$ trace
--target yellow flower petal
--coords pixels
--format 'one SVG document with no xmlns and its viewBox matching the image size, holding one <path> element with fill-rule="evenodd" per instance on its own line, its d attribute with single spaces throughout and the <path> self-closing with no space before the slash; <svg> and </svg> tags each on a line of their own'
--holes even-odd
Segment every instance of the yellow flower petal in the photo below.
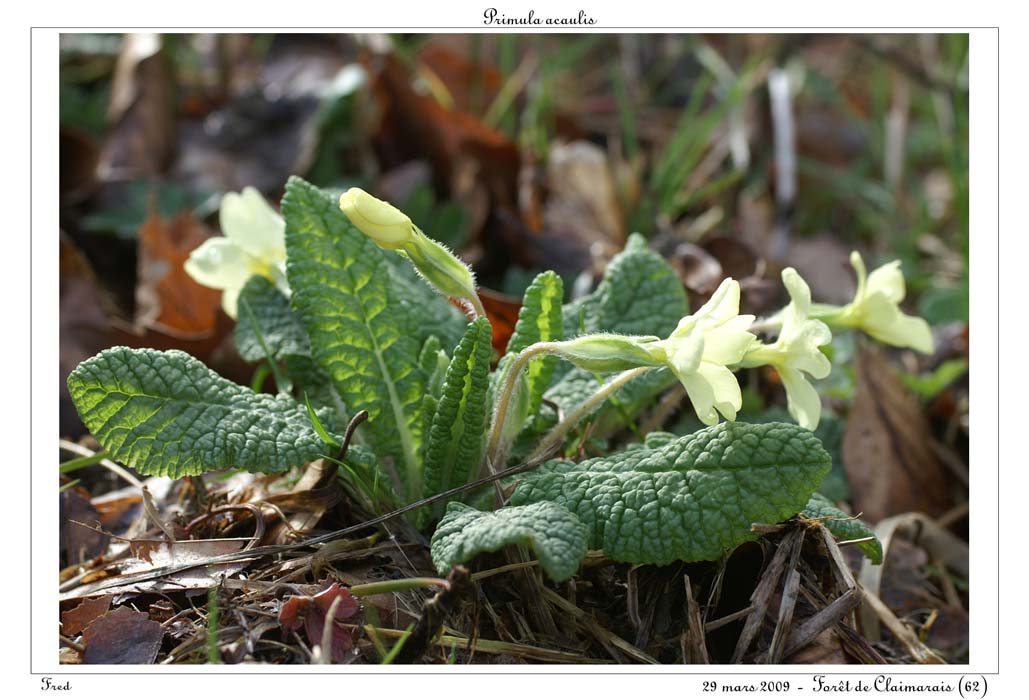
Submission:
<svg viewBox="0 0 1029 700">
<path fill-rule="evenodd" d="M 285 222 L 254 187 L 247 187 L 240 193 L 228 193 L 223 196 L 220 209 L 220 221 L 222 232 L 226 237 L 255 258 L 269 264 L 284 261 L 286 257 L 285 240 Z"/>
<path fill-rule="evenodd" d="M 703 335 L 697 331 L 677 338 L 671 338 L 663 343 L 663 347 L 666 353 L 667 361 L 677 375 L 681 377 L 692 373 L 696 371 L 702 359 L 705 347 Z"/>
<path fill-rule="evenodd" d="M 801 427 L 811 430 L 816 429 L 820 419 L 821 407 L 821 400 L 816 390 L 800 371 L 786 367 L 777 368 L 787 394 L 787 404 L 788 411 Z"/>
<path fill-rule="evenodd" d="M 870 296 L 876 293 L 882 293 L 893 303 L 898 304 L 905 298 L 905 280 L 901 268 L 901 262 L 897 260 L 880 267 L 870 273 L 867 280 L 866 294 Z"/>
<path fill-rule="evenodd" d="M 724 366 L 706 362 L 700 362 L 697 372 L 679 377 L 685 388 L 698 418 L 707 425 L 715 425 L 718 421 L 718 411 L 729 420 L 734 420 L 737 412 L 742 406 L 742 394 L 734 374 Z"/>
<path fill-rule="evenodd" d="M 909 347 L 925 354 L 930 354 L 935 350 L 930 326 L 923 318 L 903 314 L 896 305 L 882 294 L 874 294 L 866 302 L 866 313 L 861 328 L 872 337 L 885 343 L 898 347 Z"/>
<path fill-rule="evenodd" d="M 185 271 L 196 281 L 205 286 L 222 290 L 243 286 L 252 274 L 252 269 L 255 262 L 252 256 L 234 242 L 225 237 L 214 237 L 205 241 L 192 252 L 184 264 Z"/>
<path fill-rule="evenodd" d="M 751 315 L 742 315 L 731 319 L 714 328 L 703 333 L 704 344 L 703 353 L 703 361 L 726 365 L 739 363 L 756 338 L 754 334 L 747 331 L 755 318 Z"/>
<path fill-rule="evenodd" d="M 737 316 L 739 311 L 740 291 L 739 283 L 731 278 L 726 278 L 711 297 L 709 301 L 688 318 L 692 318 L 702 324 L 721 324 Z"/>
</svg>

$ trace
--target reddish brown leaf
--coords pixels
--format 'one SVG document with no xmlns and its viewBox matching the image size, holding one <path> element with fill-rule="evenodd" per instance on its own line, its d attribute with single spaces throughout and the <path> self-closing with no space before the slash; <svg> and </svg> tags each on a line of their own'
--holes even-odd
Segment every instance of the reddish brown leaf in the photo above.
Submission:
<svg viewBox="0 0 1029 700">
<path fill-rule="evenodd" d="M 158 623 L 150 620 L 145 613 L 138 612 L 126 606 L 122 606 L 93 621 L 83 632 L 83 641 L 85 645 L 84 662 L 88 664 L 149 664 L 155 662 L 164 634 L 164 628 Z"/>
<path fill-rule="evenodd" d="M 303 623 L 306 636 L 310 645 L 321 645 L 329 610 L 334 602 L 340 599 L 334 617 L 335 626 L 332 632 L 332 659 L 336 662 L 342 662 L 353 647 L 353 632 L 339 624 L 353 616 L 360 610 L 360 605 L 347 589 L 334 582 L 323 591 L 313 596 L 294 596 L 287 599 L 280 610 L 279 621 L 285 630 L 295 630 Z"/>
<path fill-rule="evenodd" d="M 113 596 L 107 595 L 96 598 L 86 598 L 76 607 L 63 613 L 61 618 L 62 624 L 61 632 L 66 636 L 76 635 L 88 626 L 94 620 L 107 612 Z"/>
<path fill-rule="evenodd" d="M 491 323 L 492 331 L 492 344 L 495 350 L 502 356 L 506 351 L 507 346 L 516 324 L 521 306 L 520 300 L 514 297 L 506 295 L 484 288 L 478 288 L 478 293 Z"/>
<path fill-rule="evenodd" d="M 144 223 L 138 233 L 137 325 L 161 329 L 169 329 L 189 337 L 204 337 L 214 333 L 222 292 L 200 285 L 185 272 L 183 265 L 193 250 L 211 236 L 210 232 L 189 213 L 181 213 L 167 223 L 154 212 Z"/>
<path fill-rule="evenodd" d="M 931 435 L 927 420 L 917 400 L 907 392 L 890 363 L 876 347 L 865 347 L 860 350 L 857 363 L 857 387 L 843 442 L 843 460 L 852 492 L 854 511 L 863 513 L 864 520 L 874 523 L 887 516 L 910 511 L 923 512 L 932 516 L 938 515 L 953 505 L 952 485 L 954 480 L 931 447 Z"/>
</svg>

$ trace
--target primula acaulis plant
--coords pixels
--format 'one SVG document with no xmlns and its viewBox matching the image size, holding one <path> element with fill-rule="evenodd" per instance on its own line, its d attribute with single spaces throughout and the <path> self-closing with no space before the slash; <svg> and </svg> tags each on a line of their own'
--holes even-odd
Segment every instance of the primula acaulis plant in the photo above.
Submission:
<svg viewBox="0 0 1029 700">
<path fill-rule="evenodd" d="M 809 287 L 793 268 L 781 273 L 790 301 L 781 311 L 762 322 L 740 312 L 740 284 L 725 278 L 708 301 L 691 313 L 678 274 L 635 233 L 609 265 L 596 291 L 566 303 L 561 277 L 544 271 L 528 287 L 506 353 L 495 362 L 490 321 L 478 297 L 472 270 L 396 207 L 354 187 L 337 199 L 299 178 L 289 179 L 280 215 L 253 188 L 225 196 L 221 208 L 222 238 L 210 239 L 193 252 L 185 268 L 200 283 L 224 290 L 223 306 L 233 319 L 242 308 L 235 337 L 241 356 L 275 374 L 277 396 L 232 383 L 183 352 L 112 348 L 80 364 L 67 381 L 81 418 L 110 456 L 142 472 L 175 477 L 231 468 L 280 473 L 326 457 L 358 504 L 378 515 L 401 505 L 412 525 L 431 533 L 431 555 L 441 573 L 482 553 L 516 543 L 533 547 L 543 569 L 555 580 L 572 576 L 588 549 L 601 549 L 611 559 L 638 564 L 716 559 L 744 541 L 755 539 L 752 523 L 776 523 L 800 514 L 822 518 L 829 504 L 816 493 L 832 461 L 814 433 L 822 410 L 816 382 L 828 375 L 830 330 L 860 329 L 883 342 L 929 352 L 933 346 L 926 322 L 900 312 L 905 282 L 896 262 L 866 274 L 861 258 L 853 256 L 859 287 L 853 302 L 841 307 L 813 304 Z M 574 463 L 562 456 L 580 454 L 592 426 L 636 420 L 678 381 L 704 428 L 688 435 L 646 434 L 641 445 L 608 444 L 608 454 Z M 743 403 L 737 371 L 760 366 L 774 367 L 786 390 L 788 411 L 797 424 L 735 422 Z M 847 521 L 846 538 L 865 537 L 858 521 Z"/>
</svg>

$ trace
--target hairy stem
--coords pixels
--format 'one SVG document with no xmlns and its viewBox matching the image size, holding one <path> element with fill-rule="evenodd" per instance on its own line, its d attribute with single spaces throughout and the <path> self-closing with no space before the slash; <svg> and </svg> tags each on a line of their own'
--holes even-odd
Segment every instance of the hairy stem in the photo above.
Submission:
<svg viewBox="0 0 1029 700">
<path fill-rule="evenodd" d="M 547 434 L 528 458 L 530 462 L 540 459 L 559 444 L 572 429 L 610 396 L 635 378 L 640 376 L 655 367 L 640 367 L 628 370 L 619 374 L 603 386 L 589 398 L 578 406 Z"/>
<path fill-rule="evenodd" d="M 540 342 L 529 346 L 516 355 L 510 363 L 502 386 L 497 398 L 492 424 L 485 452 L 484 461 L 487 473 L 494 474 L 496 467 L 503 468 L 503 461 L 506 456 L 507 446 L 503 444 L 504 425 L 507 420 L 512 399 L 517 388 L 519 379 L 530 361 L 536 356 L 550 352 L 554 349 L 555 344 L 550 342 Z"/>
</svg>

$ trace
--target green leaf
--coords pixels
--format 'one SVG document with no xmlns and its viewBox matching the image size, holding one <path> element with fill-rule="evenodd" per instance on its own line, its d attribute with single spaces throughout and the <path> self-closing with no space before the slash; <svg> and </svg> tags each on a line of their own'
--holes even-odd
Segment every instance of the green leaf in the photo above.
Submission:
<svg viewBox="0 0 1029 700">
<path fill-rule="evenodd" d="M 688 305 L 684 289 L 676 271 L 663 257 L 648 248 L 645 239 L 637 233 L 629 237 L 625 249 L 611 261 L 600 284 L 592 294 L 564 306 L 563 311 L 565 338 L 587 333 L 610 332 L 631 335 L 652 335 L 664 337 L 673 331 L 682 317 L 688 313 Z M 675 383 L 674 375 L 664 368 L 647 373 L 631 382 L 615 394 L 602 408 L 594 434 L 604 434 L 625 426 L 660 393 Z M 600 388 L 603 378 L 561 361 L 555 372 L 556 380 L 544 395 L 568 413 Z"/>
<path fill-rule="evenodd" d="M 450 361 L 446 353 L 442 348 L 440 341 L 436 336 L 430 336 L 423 344 L 419 356 L 419 363 L 427 378 L 427 394 L 433 397 L 438 397 L 441 393 L 447 370 Z"/>
<path fill-rule="evenodd" d="M 573 511 L 589 527 L 591 548 L 601 548 L 611 558 L 636 564 L 665 564 L 675 561 L 714 560 L 747 540 L 757 539 L 750 526 L 755 523 L 777 523 L 796 514 L 803 508 L 830 466 L 830 458 L 812 433 L 795 425 L 776 423 L 757 425 L 729 422 L 710 427 L 656 449 L 636 449 L 575 464 L 565 460 L 553 460 L 522 476 L 510 502 L 515 505 L 552 501 Z"/>
<path fill-rule="evenodd" d="M 297 316 L 289 306 L 289 302 L 270 280 L 258 275 L 251 277 L 242 290 L 239 297 L 240 315 L 233 335 L 239 355 L 248 362 L 258 362 L 265 359 L 280 360 L 289 355 L 309 356 L 311 352 L 309 339 Z"/>
<path fill-rule="evenodd" d="M 683 286 L 675 269 L 659 254 L 648 247 L 645 239 L 639 234 L 631 234 L 628 239 L 624 250 L 611 260 L 601 282 L 593 293 L 565 306 L 563 310 L 566 337 L 573 337 L 583 332 L 612 332 L 630 335 L 655 335 L 664 337 L 674 330 L 679 321 L 689 310 Z M 584 315 L 584 328 L 580 328 L 580 308 Z"/>
<path fill-rule="evenodd" d="M 560 277 L 551 270 L 537 275 L 525 292 L 516 325 L 508 344 L 506 357 L 512 357 L 534 343 L 545 341 L 563 340 L 564 334 L 562 315 L 563 283 Z M 539 409 L 544 393 L 550 382 L 558 357 L 551 355 L 546 355 L 530 362 L 525 372 L 528 395 L 528 416 L 534 416 Z"/>
<path fill-rule="evenodd" d="M 484 552 L 494 552 L 508 545 L 523 544 L 531 546 L 538 558 L 542 569 L 555 581 L 565 580 L 575 573 L 586 554 L 588 534 L 586 526 L 572 513 L 555 503 L 543 502 L 523 506 L 502 508 L 494 512 L 482 512 L 457 502 L 451 503 L 431 540 L 431 551 L 433 562 L 439 572 L 444 573 Z"/>
<path fill-rule="evenodd" d="M 454 355 L 447 369 L 442 394 L 432 421 L 426 452 L 424 479 L 424 495 L 433 495 L 465 483 L 480 463 L 489 412 L 487 399 L 492 349 L 490 322 L 484 316 L 469 324 L 466 333 L 454 351 Z M 431 511 L 437 516 L 442 514 L 442 503 L 437 503 Z"/>
<path fill-rule="evenodd" d="M 183 352 L 115 347 L 83 362 L 69 375 L 67 387 L 84 423 L 111 456 L 144 474 L 176 478 L 220 469 L 237 468 L 265 472 L 278 472 L 313 461 L 327 449 L 311 425 L 304 408 L 288 398 L 257 394 L 216 374 L 196 359 Z"/>
<path fill-rule="evenodd" d="M 818 426 L 813 432 L 832 459 L 832 466 L 830 471 L 816 490 L 833 501 L 848 500 L 850 491 L 848 479 L 843 465 L 842 452 L 842 443 L 846 422 L 838 416 L 828 412 L 823 412 Z M 795 422 L 785 407 L 774 405 L 757 412 L 741 411 L 736 420 L 741 422 L 760 423 L 781 422 L 790 423 Z M 697 430 L 704 426 L 694 417 Z"/>
<path fill-rule="evenodd" d="M 419 364 L 418 324 L 409 307 L 395 302 L 390 266 L 376 243 L 353 227 L 332 198 L 300 178 L 290 177 L 281 206 L 286 223 L 287 275 L 293 293 L 291 301 L 310 337 L 313 357 L 330 376 L 342 400 L 350 410 L 368 410 L 367 428 L 377 454 L 393 456 L 410 499 L 417 499 L 421 493 L 421 451 L 426 418 L 422 409 L 427 380 Z"/>
<path fill-rule="evenodd" d="M 882 563 L 883 555 L 882 545 L 872 529 L 864 522 L 847 514 L 835 506 L 833 502 L 820 493 L 814 493 L 801 513 L 803 517 L 810 519 L 821 519 L 822 524 L 837 538 L 841 540 L 854 540 L 874 537 L 871 541 L 859 543 L 858 547 L 862 552 L 873 564 L 878 565 Z"/>
<path fill-rule="evenodd" d="M 379 250 L 387 263 L 392 303 L 402 308 L 417 322 L 411 332 L 420 347 L 433 335 L 439 338 L 442 348 L 453 348 L 463 335 L 468 318 L 443 296 L 431 290 L 408 259 L 398 253 Z"/>
</svg>

